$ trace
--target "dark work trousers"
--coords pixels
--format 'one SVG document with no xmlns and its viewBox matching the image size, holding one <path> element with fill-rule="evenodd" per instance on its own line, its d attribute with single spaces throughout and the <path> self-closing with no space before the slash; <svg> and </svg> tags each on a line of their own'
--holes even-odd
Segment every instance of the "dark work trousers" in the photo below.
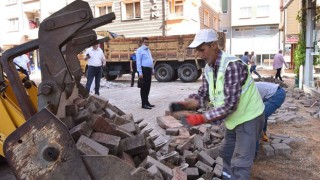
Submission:
<svg viewBox="0 0 320 180">
<path fill-rule="evenodd" d="M 263 128 L 265 120 L 265 116 L 263 112 L 262 114 L 255 118 L 249 121 L 243 123 L 237 126 L 232 130 L 226 129 L 224 139 L 220 148 L 220 155 L 223 159 L 223 173 L 231 176 L 230 180 L 249 180 L 250 178 L 251 167 L 253 164 L 254 156 L 255 158 L 256 143 Z"/>
<path fill-rule="evenodd" d="M 95 94 L 99 95 L 100 82 L 102 73 L 102 66 L 94 67 L 96 66 L 88 66 L 87 72 L 88 72 L 87 76 L 87 80 L 86 87 L 87 91 L 90 92 L 90 88 L 94 77 L 95 79 Z"/>
<path fill-rule="evenodd" d="M 250 70 L 251 75 L 253 71 L 260 79 L 261 77 L 261 76 L 256 70 L 256 65 L 251 65 Z"/>
<path fill-rule="evenodd" d="M 281 69 L 283 68 L 277 68 L 279 69 L 275 69 L 277 70 L 275 78 L 276 79 L 279 77 L 280 80 L 283 81 L 281 75 Z"/>
<path fill-rule="evenodd" d="M 142 102 L 142 106 L 145 105 L 146 105 L 150 104 L 148 98 L 150 90 L 151 84 L 152 72 L 152 68 L 146 67 L 142 67 L 143 81 L 142 88 L 141 86 L 140 93 Z"/>
<path fill-rule="evenodd" d="M 137 73 L 136 61 L 132 61 L 132 65 L 131 80 L 131 86 L 135 86 L 134 85 L 135 74 Z"/>
</svg>

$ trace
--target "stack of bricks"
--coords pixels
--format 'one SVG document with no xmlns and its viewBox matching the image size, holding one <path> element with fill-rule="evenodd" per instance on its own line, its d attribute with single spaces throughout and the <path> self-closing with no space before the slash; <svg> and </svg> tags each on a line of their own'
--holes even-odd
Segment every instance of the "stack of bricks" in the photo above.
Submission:
<svg viewBox="0 0 320 180">
<path fill-rule="evenodd" d="M 270 134 L 268 142 L 262 142 L 261 145 L 262 150 L 266 156 L 282 155 L 287 156 L 291 154 L 291 149 L 290 145 L 293 141 L 294 143 L 294 139 L 286 135 L 278 134 Z"/>
</svg>

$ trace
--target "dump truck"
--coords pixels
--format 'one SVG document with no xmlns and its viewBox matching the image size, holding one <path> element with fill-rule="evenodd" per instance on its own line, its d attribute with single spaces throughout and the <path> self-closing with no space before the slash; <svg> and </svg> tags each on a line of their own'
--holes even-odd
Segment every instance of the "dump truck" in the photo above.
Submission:
<svg viewBox="0 0 320 180">
<path fill-rule="evenodd" d="M 160 82 L 176 81 L 179 77 L 182 82 L 192 82 L 197 80 L 202 75 L 202 69 L 205 65 L 205 61 L 197 56 L 197 54 L 194 49 L 188 49 L 188 45 L 193 41 L 195 34 L 191 34 L 187 35 L 159 36 L 149 37 L 149 45 L 154 61 L 154 77 Z M 141 37 L 125 38 L 125 36 L 115 37 L 111 35 L 114 34 L 107 31 L 99 34 L 106 37 L 110 40 L 100 44 L 107 58 L 106 65 L 103 69 L 103 75 L 107 80 L 111 81 L 124 74 L 130 74 L 130 57 L 139 46 L 140 38 Z M 84 53 L 78 55 L 83 72 L 86 74 L 87 67 L 87 63 L 84 59 Z M 218 32 L 219 36 L 219 45 L 221 49 L 225 50 L 225 34 L 222 32 Z"/>
<path fill-rule="evenodd" d="M 159 36 L 149 37 L 149 45 L 154 61 L 154 77 L 160 82 L 167 82 L 177 80 L 179 77 L 182 82 L 192 82 L 197 80 L 202 75 L 202 69 L 205 65 L 205 61 L 197 56 L 197 54 L 194 49 L 188 49 L 188 45 L 193 41 L 195 34 L 191 34 L 187 35 Z M 104 70 L 104 75 L 107 80 L 115 80 L 119 76 L 130 73 L 130 57 L 139 46 L 140 36 L 135 38 L 116 38 L 104 43 L 104 49 L 107 60 Z M 223 32 L 219 32 L 219 44 L 221 49 L 225 49 L 225 35 Z"/>
</svg>

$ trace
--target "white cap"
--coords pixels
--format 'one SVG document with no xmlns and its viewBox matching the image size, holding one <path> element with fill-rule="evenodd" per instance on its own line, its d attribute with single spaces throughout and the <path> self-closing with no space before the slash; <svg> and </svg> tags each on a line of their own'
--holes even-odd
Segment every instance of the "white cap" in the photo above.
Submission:
<svg viewBox="0 0 320 180">
<path fill-rule="evenodd" d="M 199 30 L 195 36 L 194 40 L 193 41 L 189 46 L 189 48 L 195 48 L 199 46 L 203 43 L 209 42 L 213 42 L 218 40 L 218 36 L 217 32 L 212 29 L 203 29 Z"/>
</svg>

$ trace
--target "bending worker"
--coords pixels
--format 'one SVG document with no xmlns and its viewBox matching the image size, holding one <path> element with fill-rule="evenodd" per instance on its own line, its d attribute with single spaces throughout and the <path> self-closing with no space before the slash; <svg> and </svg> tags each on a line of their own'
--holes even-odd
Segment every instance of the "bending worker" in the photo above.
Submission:
<svg viewBox="0 0 320 180">
<path fill-rule="evenodd" d="M 226 127 L 224 140 L 220 148 L 220 155 L 223 159 L 223 174 L 225 178 L 241 180 L 250 179 L 251 168 L 255 155 L 255 151 L 256 143 L 262 130 L 264 123 L 264 106 L 259 93 L 250 74 L 247 64 L 236 57 L 228 54 L 219 49 L 218 40 L 218 35 L 213 29 L 202 29 L 196 35 L 193 41 L 188 48 L 195 48 L 201 58 L 207 61 L 204 71 L 202 85 L 199 89 L 197 94 L 190 96 L 186 101 L 172 103 L 170 106 L 171 111 L 186 110 L 196 109 L 203 106 L 209 97 L 210 105 L 214 106 L 203 114 L 192 114 L 186 115 L 181 119 L 182 123 L 192 126 L 199 125 L 205 123 L 219 123 L 224 122 Z"/>
</svg>

